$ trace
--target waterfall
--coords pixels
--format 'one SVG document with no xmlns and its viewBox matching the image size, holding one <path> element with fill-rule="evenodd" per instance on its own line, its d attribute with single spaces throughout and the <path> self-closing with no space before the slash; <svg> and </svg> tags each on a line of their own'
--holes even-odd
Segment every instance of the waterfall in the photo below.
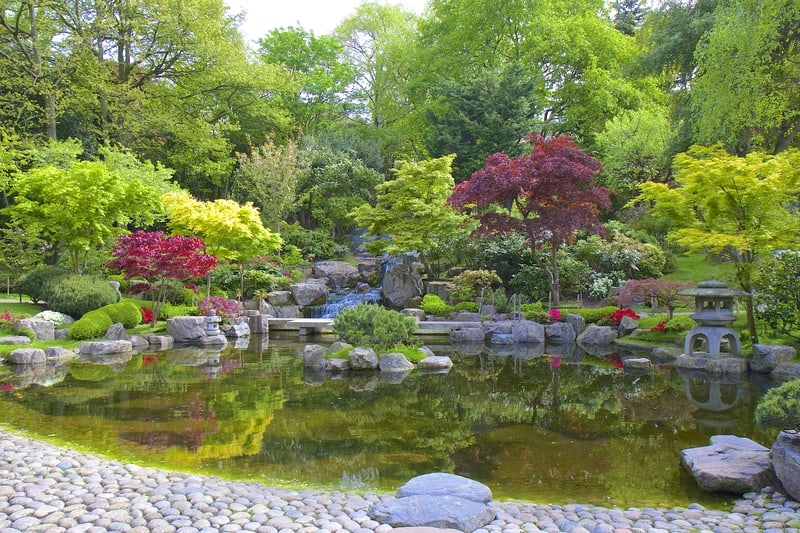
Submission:
<svg viewBox="0 0 800 533">
<path fill-rule="evenodd" d="M 373 288 L 366 292 L 361 293 L 351 290 L 331 292 L 325 304 L 315 307 L 312 312 L 313 316 L 310 318 L 333 318 L 344 309 L 354 307 L 360 303 L 374 303 L 381 304 L 383 299 L 379 288 Z"/>
</svg>

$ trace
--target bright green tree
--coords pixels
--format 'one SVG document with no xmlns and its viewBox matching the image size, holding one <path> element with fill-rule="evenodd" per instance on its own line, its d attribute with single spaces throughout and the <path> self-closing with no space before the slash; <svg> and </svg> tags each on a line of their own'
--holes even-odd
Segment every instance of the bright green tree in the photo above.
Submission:
<svg viewBox="0 0 800 533">
<path fill-rule="evenodd" d="M 800 190 L 800 152 L 792 150 L 773 156 L 753 151 L 745 157 L 730 155 L 719 145 L 712 147 L 693 146 L 687 153 L 675 157 L 675 187 L 661 183 L 647 182 L 641 185 L 641 194 L 630 203 L 649 203 L 653 215 L 669 220 L 673 228 L 668 237 L 690 250 L 714 253 L 725 257 L 734 264 L 736 280 L 743 291 L 751 292 L 753 287 L 754 269 L 759 258 L 775 250 L 797 248 L 797 237 L 800 226 L 795 210 L 797 194 Z M 757 341 L 752 301 L 748 298 L 747 307 L 748 324 L 752 340 Z"/>
<path fill-rule="evenodd" d="M 279 249 L 282 241 L 278 234 L 263 227 L 258 209 L 250 203 L 241 205 L 231 200 L 220 199 L 210 202 L 201 201 L 184 192 L 172 192 L 164 195 L 162 199 L 170 216 L 169 227 L 177 234 L 199 236 L 205 243 L 208 253 L 222 259 L 226 259 L 238 265 L 240 274 L 240 291 L 244 292 L 244 265 L 249 260 L 275 252 Z"/>
<path fill-rule="evenodd" d="M 101 162 L 87 161 L 75 163 L 67 169 L 48 166 L 33 169 L 19 174 L 13 187 L 14 204 L 2 211 L 11 217 L 12 224 L 34 234 L 41 234 L 53 244 L 62 246 L 66 249 L 70 266 L 78 274 L 84 269 L 90 252 L 105 245 L 111 238 L 124 233 L 127 226 L 133 223 L 140 225 L 151 223 L 159 205 L 159 196 L 156 188 L 138 179 L 125 179 Z"/>
<path fill-rule="evenodd" d="M 361 227 L 367 228 L 368 234 L 380 237 L 366 245 L 373 254 L 385 252 L 393 254 L 417 250 L 430 280 L 436 277 L 426 256 L 438 246 L 438 242 L 455 234 L 471 231 L 472 227 L 468 227 L 468 216 L 459 213 L 445 204 L 455 185 L 451 172 L 453 155 L 416 163 L 408 161 L 399 161 L 393 171 L 395 179 L 377 185 L 377 203 L 374 207 L 366 203 L 352 211 L 351 215 Z"/>
</svg>

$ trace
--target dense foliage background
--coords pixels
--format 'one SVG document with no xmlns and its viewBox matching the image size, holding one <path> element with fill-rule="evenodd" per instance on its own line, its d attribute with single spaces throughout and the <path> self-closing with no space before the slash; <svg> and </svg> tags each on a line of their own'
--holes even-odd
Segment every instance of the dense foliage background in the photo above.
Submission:
<svg viewBox="0 0 800 533">
<path fill-rule="evenodd" d="M 429 278 L 454 265 L 496 270 L 508 292 L 524 293 L 534 300 L 563 292 L 601 297 L 631 278 L 656 278 L 668 272 L 675 252 L 698 249 L 737 266 L 731 280 L 750 291 L 757 260 L 796 242 L 795 196 L 798 191 L 797 136 L 800 124 L 800 5 L 795 0 L 672 0 L 654 3 L 636 0 L 431 0 L 421 17 L 395 6 L 364 2 L 329 35 L 315 35 L 300 26 L 270 30 L 250 50 L 223 0 L 5 0 L 0 13 L 0 189 L 6 209 L 0 212 L 2 260 L 8 273 L 23 272 L 40 263 L 63 263 L 77 273 L 102 271 L 116 237 L 140 228 L 198 235 L 241 277 L 236 296 L 277 286 L 275 279 L 249 290 L 243 273 L 254 263 L 288 264 L 343 255 L 359 228 L 388 238 L 388 251 L 414 245 L 425 259 Z M 446 199 L 476 176 L 500 188 L 507 159 L 523 181 L 552 175 L 555 190 L 593 191 L 593 201 L 570 205 L 559 199 L 559 212 L 540 191 L 514 200 L 486 189 Z M 576 171 L 539 156 L 555 138 L 572 146 L 594 175 L 584 184 L 570 182 Z M 249 220 L 226 226 L 222 238 L 211 230 L 246 211 L 259 217 L 266 234 Z M 263 249 L 230 242 L 230 235 L 244 231 L 262 235 Z M 744 194 L 760 197 L 770 214 L 756 221 Z M 209 214 L 191 222 L 175 218 L 188 206 Z M 581 224 L 566 220 L 568 214 L 588 209 L 591 215 Z M 476 226 L 477 221 L 500 220 L 501 214 L 514 224 Z M 668 190 L 693 199 L 676 207 Z M 709 217 L 726 220 L 729 224 L 711 229 Z M 406 220 L 426 228 L 411 236 Z M 704 204 L 701 199 L 723 197 L 730 201 Z M 479 215 L 471 225 L 462 215 Z"/>
</svg>

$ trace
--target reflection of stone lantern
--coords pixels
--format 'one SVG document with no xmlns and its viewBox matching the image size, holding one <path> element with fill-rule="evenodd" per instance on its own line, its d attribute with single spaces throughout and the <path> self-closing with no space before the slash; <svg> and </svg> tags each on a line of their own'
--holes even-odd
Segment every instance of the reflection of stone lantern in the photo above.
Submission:
<svg viewBox="0 0 800 533">
<path fill-rule="evenodd" d="M 697 288 L 683 290 L 680 295 L 695 296 L 695 312 L 689 316 L 699 324 L 689 331 L 685 338 L 684 352 L 686 356 L 696 355 L 695 346 L 698 340 L 704 339 L 706 344 L 706 352 L 698 354 L 714 358 L 722 356 L 721 348 L 722 341 L 727 340 L 731 350 L 724 354 L 732 356 L 741 356 L 741 345 L 737 332 L 729 326 L 737 319 L 733 312 L 734 298 L 741 296 L 748 296 L 747 292 L 729 289 L 726 284 L 715 280 L 698 283 Z"/>
</svg>

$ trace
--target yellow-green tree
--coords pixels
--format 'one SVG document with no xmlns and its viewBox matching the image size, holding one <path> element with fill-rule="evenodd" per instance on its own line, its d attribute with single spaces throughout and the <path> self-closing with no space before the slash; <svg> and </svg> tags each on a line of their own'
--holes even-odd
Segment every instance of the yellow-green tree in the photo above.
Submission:
<svg viewBox="0 0 800 533">
<path fill-rule="evenodd" d="M 209 253 L 217 257 L 233 262 L 239 266 L 240 280 L 240 287 L 243 292 L 243 278 L 245 262 L 256 257 L 276 252 L 282 244 L 280 235 L 265 228 L 262 223 L 258 209 L 249 202 L 242 205 L 232 200 L 220 199 L 213 201 L 199 201 L 186 192 L 171 192 L 163 195 L 162 200 L 170 216 L 169 227 L 174 233 L 200 236 L 205 243 Z"/>
<path fill-rule="evenodd" d="M 444 157 L 419 162 L 399 161 L 393 171 L 395 179 L 376 185 L 377 205 L 365 204 L 351 211 L 351 215 L 360 226 L 368 229 L 368 235 L 381 237 L 366 245 L 370 252 L 395 254 L 410 251 L 417 251 L 430 279 L 436 277 L 426 257 L 430 251 L 438 247 L 440 240 L 472 229 L 468 224 L 469 216 L 458 213 L 446 203 L 454 187 L 451 166 L 455 156 L 449 155 Z"/>
<path fill-rule="evenodd" d="M 796 248 L 799 226 L 796 210 L 797 194 L 800 190 L 800 151 L 788 150 L 776 155 L 753 152 L 744 157 L 730 155 L 719 145 L 711 147 L 693 146 L 685 153 L 677 155 L 674 162 L 676 171 L 674 188 L 662 183 L 647 182 L 641 185 L 641 194 L 630 203 L 648 203 L 653 215 L 669 220 L 673 228 L 669 235 L 671 239 L 690 250 L 714 253 L 727 258 L 735 268 L 736 280 L 744 291 L 751 292 L 755 265 L 760 257 L 777 249 Z M 753 340 L 757 341 L 752 302 L 749 298 L 746 306 L 750 333 Z"/>
</svg>

